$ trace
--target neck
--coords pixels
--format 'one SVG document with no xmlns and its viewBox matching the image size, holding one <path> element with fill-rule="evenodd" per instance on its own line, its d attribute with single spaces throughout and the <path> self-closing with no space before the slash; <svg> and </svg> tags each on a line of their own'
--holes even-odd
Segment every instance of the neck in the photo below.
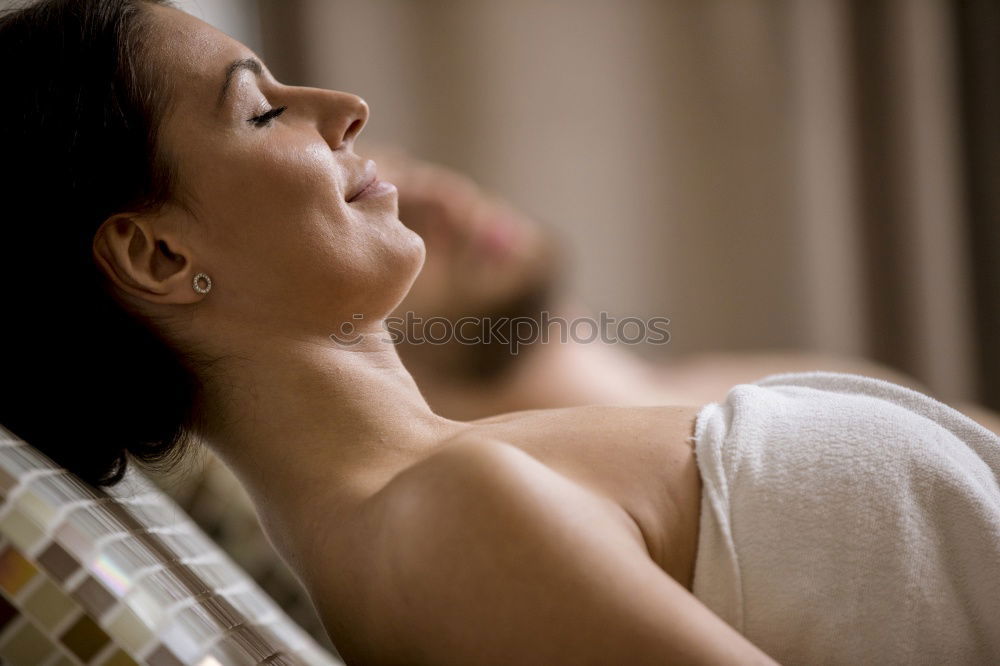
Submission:
<svg viewBox="0 0 1000 666">
<path fill-rule="evenodd" d="M 269 519 L 288 522 L 291 516 L 309 515 L 321 493 L 327 506 L 348 509 L 370 496 L 391 477 L 462 426 L 434 415 L 401 362 L 392 344 L 373 334 L 354 347 L 339 347 L 328 338 L 306 339 L 256 333 L 235 339 L 231 338 L 231 352 L 207 381 L 200 411 L 204 415 L 203 438 L 246 487 L 270 535 L 291 529 L 291 525 L 268 526 Z"/>
</svg>

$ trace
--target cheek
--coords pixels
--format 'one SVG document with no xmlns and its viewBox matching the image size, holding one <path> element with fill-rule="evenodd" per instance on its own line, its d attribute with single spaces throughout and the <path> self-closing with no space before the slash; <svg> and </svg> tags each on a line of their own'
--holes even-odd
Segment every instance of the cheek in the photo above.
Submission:
<svg viewBox="0 0 1000 666">
<path fill-rule="evenodd" d="M 232 208 L 241 212 L 242 217 L 260 218 L 263 222 L 278 226 L 297 226 L 319 216 L 332 222 L 346 221 L 349 213 L 343 190 L 350 177 L 334 160 L 330 151 L 325 145 L 283 146 L 279 149 L 270 146 L 266 143 L 250 157 L 240 161 L 239 168 L 232 168 L 227 189 Z"/>
<path fill-rule="evenodd" d="M 264 249 L 272 256 L 301 251 L 302 243 L 310 247 L 329 241 L 336 230 L 351 224 L 350 211 L 342 192 L 342 183 L 348 181 L 344 169 L 335 163 L 329 149 L 306 145 L 274 146 L 277 139 L 250 146 L 242 152 L 225 156 L 206 170 L 212 176 L 204 183 L 202 200 L 212 202 L 209 216 L 213 227 L 220 231 L 218 241 L 230 244 L 233 249 L 255 253 L 253 249 Z"/>
<path fill-rule="evenodd" d="M 344 190 L 351 188 L 359 177 L 338 160 L 355 158 L 333 153 L 327 146 L 300 142 L 275 134 L 274 138 L 219 158 L 203 172 L 210 175 L 199 189 L 210 208 L 204 211 L 212 256 L 210 263 L 228 283 L 238 285 L 243 300 L 273 303 L 275 308 L 300 306 L 302 301 L 338 301 L 345 307 L 363 308 L 366 300 L 380 301 L 379 294 L 386 298 L 401 298 L 424 260 L 424 245 L 420 237 L 397 221 L 395 204 L 354 206 L 344 201 Z"/>
</svg>

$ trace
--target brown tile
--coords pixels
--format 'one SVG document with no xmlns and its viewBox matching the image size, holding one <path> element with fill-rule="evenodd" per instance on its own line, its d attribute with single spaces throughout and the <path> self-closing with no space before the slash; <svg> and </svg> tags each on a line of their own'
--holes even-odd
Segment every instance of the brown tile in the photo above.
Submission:
<svg viewBox="0 0 1000 666">
<path fill-rule="evenodd" d="M 15 618 L 19 615 L 19 611 L 4 595 L 0 594 L 0 634 L 2 634 L 7 625 Z"/>
<path fill-rule="evenodd" d="M 99 618 L 117 602 L 116 598 L 100 583 L 91 576 L 87 576 L 83 583 L 78 586 L 71 594 L 77 599 L 90 615 Z"/>
<path fill-rule="evenodd" d="M 56 542 L 52 542 L 42 553 L 38 559 L 39 563 L 55 580 L 63 582 L 80 567 L 76 559 Z"/>
<path fill-rule="evenodd" d="M 161 645 L 146 659 L 147 666 L 183 666 L 183 664 L 165 645 Z"/>
<path fill-rule="evenodd" d="M 61 640 L 66 647 L 83 662 L 89 662 L 110 640 L 107 634 L 96 623 L 89 615 L 83 615 L 62 635 Z"/>
<path fill-rule="evenodd" d="M 33 564 L 23 557 L 17 549 L 9 545 L 0 552 L 0 587 L 13 597 L 30 581 L 38 574 L 38 570 Z"/>
</svg>

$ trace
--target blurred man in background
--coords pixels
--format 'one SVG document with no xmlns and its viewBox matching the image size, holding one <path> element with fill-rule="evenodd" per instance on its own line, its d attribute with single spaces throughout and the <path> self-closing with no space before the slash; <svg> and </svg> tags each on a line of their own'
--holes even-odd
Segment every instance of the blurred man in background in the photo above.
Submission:
<svg viewBox="0 0 1000 666">
<path fill-rule="evenodd" d="M 537 334 L 512 351 L 518 331 L 540 331 L 545 317 L 571 322 L 578 317 L 596 320 L 561 287 L 564 261 L 555 239 L 537 222 L 458 172 L 413 158 L 398 150 L 379 150 L 375 155 L 381 177 L 398 186 L 400 219 L 423 237 L 427 250 L 423 271 L 396 313 L 398 320 L 451 322 L 453 335 L 444 340 L 447 326 L 423 331 L 420 325 L 410 326 L 397 348 L 433 409 L 450 418 L 470 420 L 510 411 L 588 404 L 698 404 L 721 400 L 732 386 L 775 373 L 819 370 L 860 374 L 881 378 L 928 393 L 928 389 L 907 375 L 869 360 L 811 352 L 786 351 L 708 353 L 651 363 L 641 360 L 625 346 L 596 339 L 588 342 L 560 339 L 560 331 L 553 329 L 547 343 L 539 342 Z M 996 430 L 998 424 L 986 409 L 964 405 L 960 408 Z M 489 328 L 505 320 L 513 322 L 530 319 L 535 326 L 500 325 L 501 335 L 487 341 Z M 458 328 L 464 316 L 468 324 Z"/>
</svg>

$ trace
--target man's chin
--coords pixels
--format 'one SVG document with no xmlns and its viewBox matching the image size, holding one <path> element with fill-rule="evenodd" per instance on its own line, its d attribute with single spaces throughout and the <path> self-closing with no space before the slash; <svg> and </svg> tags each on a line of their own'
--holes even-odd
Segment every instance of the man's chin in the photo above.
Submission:
<svg viewBox="0 0 1000 666">
<path fill-rule="evenodd" d="M 543 312 L 549 310 L 555 301 L 557 286 L 554 276 L 547 276 L 527 282 L 506 299 L 496 301 L 488 308 L 482 307 L 477 311 L 468 311 L 451 319 L 455 322 L 459 316 L 477 316 L 482 323 L 483 341 L 474 345 L 466 345 L 461 356 L 464 360 L 460 373 L 462 379 L 478 382 L 496 382 L 511 372 L 517 360 L 530 352 L 535 343 L 531 342 L 519 346 L 516 354 L 512 352 L 509 337 L 510 325 L 501 329 L 507 334 L 502 336 L 485 335 L 487 329 L 501 322 L 516 320 L 530 320 L 536 323 L 535 330 L 539 330 Z"/>
</svg>

